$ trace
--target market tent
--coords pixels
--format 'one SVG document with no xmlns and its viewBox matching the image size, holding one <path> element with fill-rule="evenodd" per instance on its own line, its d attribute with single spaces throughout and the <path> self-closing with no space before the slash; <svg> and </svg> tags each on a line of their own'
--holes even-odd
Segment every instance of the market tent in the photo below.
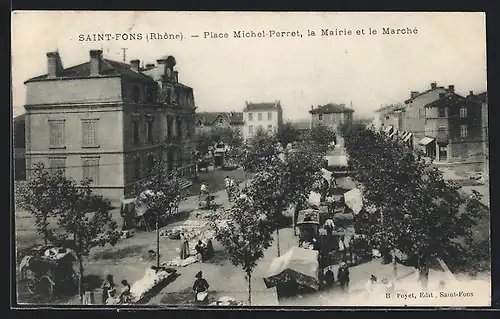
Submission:
<svg viewBox="0 0 500 319">
<path fill-rule="evenodd" d="M 323 178 L 327 180 L 328 181 L 330 181 L 332 177 L 332 172 L 326 169 L 322 168 L 321 171 Z"/>
<path fill-rule="evenodd" d="M 294 281 L 300 285 L 308 287 L 317 290 L 319 289 L 318 270 L 319 272 L 318 251 L 300 248 L 298 247 L 292 247 L 289 251 L 280 257 L 274 259 L 271 264 L 267 275 L 264 279 L 267 288 L 275 287 L 276 285 Z"/>
<path fill-rule="evenodd" d="M 362 210 L 363 204 L 362 194 L 361 192 L 358 188 L 355 188 L 351 190 L 345 193 L 344 192 L 345 204 L 354 212 L 352 213 L 357 214 Z"/>
</svg>

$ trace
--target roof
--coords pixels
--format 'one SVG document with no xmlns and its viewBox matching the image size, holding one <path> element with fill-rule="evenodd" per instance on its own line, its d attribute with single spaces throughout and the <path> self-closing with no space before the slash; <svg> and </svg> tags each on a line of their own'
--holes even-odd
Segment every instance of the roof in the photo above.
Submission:
<svg viewBox="0 0 500 319">
<path fill-rule="evenodd" d="M 155 81 L 161 81 L 163 78 L 164 73 L 165 69 L 165 65 L 163 64 L 159 64 L 152 68 L 151 68 L 141 71 L 141 73 L 151 78 Z M 174 84 L 176 85 L 175 86 L 182 88 L 188 89 L 192 89 L 192 88 L 182 83 L 178 82 Z M 164 59 L 163 60 L 167 58 L 167 55 L 166 57 L 160 59 L 160 60 Z"/>
<path fill-rule="evenodd" d="M 25 121 L 25 114 L 20 114 L 22 115 L 19 115 L 13 119 L 13 120 L 15 124 L 21 122 Z"/>
<path fill-rule="evenodd" d="M 308 121 L 301 121 L 299 122 L 291 122 L 291 126 L 296 129 L 301 130 L 309 129 L 310 127 L 310 122 Z"/>
<path fill-rule="evenodd" d="M 420 96 L 424 95 L 436 90 L 440 89 L 444 89 L 444 87 L 442 86 L 437 86 L 434 88 L 432 88 L 425 91 L 417 94 L 409 99 L 403 102 L 406 104 Z"/>
<path fill-rule="evenodd" d="M 313 109 L 308 112 L 311 114 L 318 114 L 339 113 L 343 113 L 354 112 L 354 110 L 349 108 L 342 104 L 338 104 L 330 103 L 325 105 L 324 105 Z"/>
<path fill-rule="evenodd" d="M 243 124 L 243 113 L 241 112 L 199 112 L 201 113 L 196 113 L 196 123 L 201 120 L 204 125 L 212 125 L 215 120 L 220 116 L 222 116 L 225 120 L 231 124 L 235 125 L 239 124 Z"/>
<path fill-rule="evenodd" d="M 385 105 L 375 111 L 376 112 L 378 113 L 381 112 L 388 110 L 390 110 L 390 112 L 396 111 L 397 110 L 401 110 L 405 108 L 405 106 L 401 104 L 388 104 L 390 105 Z"/>
<path fill-rule="evenodd" d="M 447 101 L 454 100 L 460 101 L 464 101 L 465 99 L 464 97 L 460 95 L 455 93 L 451 93 L 451 94 L 445 96 L 429 103 L 424 106 L 425 108 L 434 107 L 441 105 Z"/>
<path fill-rule="evenodd" d="M 258 110 L 265 111 L 269 111 L 276 110 L 281 107 L 279 101 L 275 101 L 277 102 L 271 102 L 255 103 L 247 102 L 246 106 L 243 111 L 245 112 L 248 111 L 260 111 Z"/>
<path fill-rule="evenodd" d="M 119 77 L 123 76 L 131 78 L 140 80 L 151 81 L 152 79 L 148 76 L 140 72 L 136 72 L 132 70 L 129 64 L 124 63 L 102 58 L 101 61 L 103 62 L 101 65 L 100 75 L 104 76 L 113 77 Z M 85 78 L 90 77 L 90 61 L 86 62 L 72 67 L 62 69 L 58 78 Z M 50 79 L 47 74 L 46 74 L 31 78 L 24 82 L 25 83 L 37 81 L 41 81 Z"/>
</svg>

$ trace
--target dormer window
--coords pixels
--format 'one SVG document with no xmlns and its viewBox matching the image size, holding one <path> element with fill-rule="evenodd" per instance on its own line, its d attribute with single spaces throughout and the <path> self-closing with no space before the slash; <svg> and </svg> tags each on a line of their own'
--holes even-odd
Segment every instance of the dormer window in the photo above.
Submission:
<svg viewBox="0 0 500 319">
<path fill-rule="evenodd" d="M 131 98 L 133 103 L 139 103 L 140 97 L 140 90 L 139 86 L 135 85 L 133 85 L 131 91 Z"/>
<path fill-rule="evenodd" d="M 460 117 L 463 118 L 467 118 L 467 109 L 464 105 L 462 108 L 461 106 L 460 113 Z"/>
</svg>

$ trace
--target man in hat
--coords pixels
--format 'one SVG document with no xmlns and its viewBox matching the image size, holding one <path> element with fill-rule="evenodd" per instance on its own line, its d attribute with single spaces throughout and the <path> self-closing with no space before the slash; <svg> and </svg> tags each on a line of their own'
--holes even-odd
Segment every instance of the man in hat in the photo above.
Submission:
<svg viewBox="0 0 500 319">
<path fill-rule="evenodd" d="M 195 302 L 199 302 L 198 301 L 197 297 L 199 293 L 205 292 L 208 290 L 209 286 L 208 282 L 202 277 L 202 271 L 199 271 L 195 276 L 196 279 L 193 286 L 193 290 L 195 291 Z"/>
<path fill-rule="evenodd" d="M 347 266 L 345 262 L 342 262 L 338 271 L 338 275 L 337 276 L 340 286 L 344 291 L 348 289 L 349 282 L 350 280 L 349 276 L 350 276 L 348 267 Z"/>
</svg>

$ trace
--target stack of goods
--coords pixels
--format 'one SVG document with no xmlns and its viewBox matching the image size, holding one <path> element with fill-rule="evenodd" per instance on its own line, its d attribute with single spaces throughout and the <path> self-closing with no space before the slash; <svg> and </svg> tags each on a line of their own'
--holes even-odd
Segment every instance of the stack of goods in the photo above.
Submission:
<svg viewBox="0 0 500 319">
<path fill-rule="evenodd" d="M 156 286 L 166 279 L 170 274 L 167 270 L 162 268 L 156 269 L 148 268 L 146 271 L 144 276 L 139 280 L 134 283 L 131 287 L 130 292 L 132 296 L 134 303 L 141 299 Z"/>
<path fill-rule="evenodd" d="M 195 214 L 196 217 L 198 218 L 205 219 L 209 219 L 213 214 L 213 213 L 209 211 L 197 210 Z"/>
<path fill-rule="evenodd" d="M 225 296 L 220 298 L 216 301 L 209 304 L 211 306 L 231 306 L 235 307 L 248 305 L 246 301 L 236 301 L 234 298 Z"/>
<path fill-rule="evenodd" d="M 170 229 L 164 229 L 160 231 L 160 236 L 177 237 L 171 239 L 180 239 L 180 234 L 183 233 L 188 240 L 198 237 L 203 230 L 207 228 L 209 225 L 208 221 L 188 220 L 181 225 L 174 227 Z"/>
<path fill-rule="evenodd" d="M 162 263 L 162 266 L 169 267 L 184 267 L 194 263 L 199 262 L 203 259 L 202 258 L 200 254 L 196 254 L 191 256 L 190 256 L 185 259 L 181 259 L 180 257 L 176 257 L 176 258 L 170 261 Z"/>
</svg>

